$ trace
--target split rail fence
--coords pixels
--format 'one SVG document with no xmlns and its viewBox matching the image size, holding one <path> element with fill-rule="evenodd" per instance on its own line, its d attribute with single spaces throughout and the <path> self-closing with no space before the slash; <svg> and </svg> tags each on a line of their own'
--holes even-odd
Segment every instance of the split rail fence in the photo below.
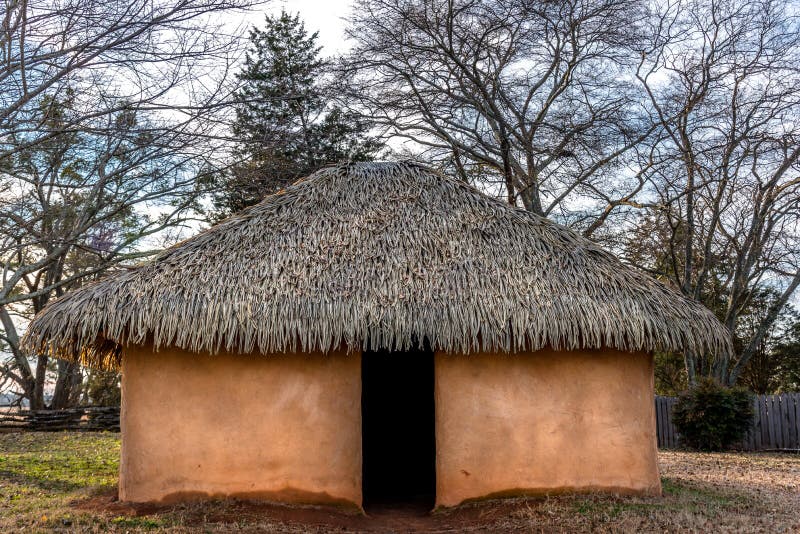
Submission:
<svg viewBox="0 0 800 534">
<path fill-rule="evenodd" d="M 0 431 L 26 430 L 37 431 L 119 431 L 120 425 L 120 407 L 82 407 L 58 410 L 14 411 L 0 412 Z"/>
<path fill-rule="evenodd" d="M 767 450 L 800 450 L 800 393 L 755 396 L 753 400 L 754 418 L 746 438 L 734 448 L 752 451 Z M 680 438 L 673 423 L 672 410 L 677 401 L 676 397 L 655 396 L 658 444 L 659 448 L 674 448 L 680 446 Z"/>
</svg>

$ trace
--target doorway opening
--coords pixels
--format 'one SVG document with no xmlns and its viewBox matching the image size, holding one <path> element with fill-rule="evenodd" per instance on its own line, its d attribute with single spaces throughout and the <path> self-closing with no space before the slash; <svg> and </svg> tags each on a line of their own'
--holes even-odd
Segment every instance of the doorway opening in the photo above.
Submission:
<svg viewBox="0 0 800 534">
<path fill-rule="evenodd" d="M 362 357 L 362 407 L 363 493 L 365 509 L 379 507 L 410 506 L 432 508 L 435 501 L 435 445 L 434 362 L 433 351 L 426 345 L 413 350 L 403 351 L 380 350 L 363 352 Z"/>
</svg>

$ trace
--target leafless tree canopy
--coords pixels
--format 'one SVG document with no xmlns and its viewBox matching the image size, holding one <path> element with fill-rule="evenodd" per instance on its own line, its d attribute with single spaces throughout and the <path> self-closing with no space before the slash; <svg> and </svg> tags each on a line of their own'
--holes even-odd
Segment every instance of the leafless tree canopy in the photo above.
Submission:
<svg viewBox="0 0 800 534">
<path fill-rule="evenodd" d="M 639 29 L 645 11 L 637 2 L 604 0 L 552 2 L 478 0 L 456 1 L 360 0 L 356 4 L 349 34 L 357 44 L 344 63 L 345 72 L 355 80 L 353 89 L 367 113 L 381 121 L 393 136 L 411 139 L 429 148 L 424 156 L 445 161 L 464 178 L 500 182 L 509 201 L 541 215 L 556 217 L 593 230 L 598 214 L 573 203 L 574 199 L 589 199 L 591 207 L 623 204 L 642 184 L 619 178 L 612 165 L 651 129 L 637 100 L 634 76 L 635 56 L 631 51 L 641 40 Z"/>
<path fill-rule="evenodd" d="M 703 355 L 686 355 L 690 376 L 696 372 L 711 373 L 721 380 L 734 382 L 800 283 L 800 24 L 788 3 L 766 1 L 758 2 L 731 1 L 727 2 L 673 2 L 662 7 L 651 19 L 649 46 L 642 54 L 637 76 L 648 95 L 650 110 L 659 126 L 659 139 L 640 147 L 641 165 L 648 182 L 649 221 L 636 249 L 649 248 L 648 257 L 657 259 L 659 273 L 670 277 L 688 295 L 716 309 L 728 328 L 736 334 L 742 314 L 764 283 L 779 289 L 753 332 L 742 340 L 738 358 L 731 366 L 727 360 L 707 361 Z"/>
<path fill-rule="evenodd" d="M 2 343 L 11 356 L 3 369 L 35 407 L 41 407 L 50 363 L 45 355 L 29 355 L 20 350 L 18 328 L 52 299 L 115 265 L 148 254 L 148 248 L 158 247 L 155 237 L 185 224 L 198 193 L 195 178 L 199 169 L 214 166 L 214 147 L 219 132 L 214 112 L 230 100 L 225 74 L 237 51 L 237 35 L 226 35 L 214 17 L 251 4 L 245 0 L 33 0 L 5 1 L 0 32 L 0 256 L 1 265 L 0 312 Z M 78 366 L 58 362 L 54 406 L 72 403 L 81 378 Z"/>
</svg>

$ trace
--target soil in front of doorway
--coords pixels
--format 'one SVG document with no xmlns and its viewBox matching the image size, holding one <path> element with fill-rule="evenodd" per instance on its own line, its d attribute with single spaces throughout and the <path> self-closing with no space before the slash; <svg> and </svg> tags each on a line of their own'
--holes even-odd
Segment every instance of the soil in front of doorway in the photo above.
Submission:
<svg viewBox="0 0 800 534">
<path fill-rule="evenodd" d="M 389 533 L 497 532 L 509 530 L 508 520 L 523 504 L 515 500 L 488 502 L 431 514 L 429 507 L 419 503 L 387 504 L 374 504 L 366 515 L 343 512 L 335 508 L 291 506 L 252 501 L 234 500 L 195 502 L 164 506 L 118 502 L 115 492 L 109 492 L 72 503 L 72 508 L 79 512 L 98 512 L 115 516 L 119 521 L 135 527 L 138 521 L 156 520 L 164 530 L 171 531 L 166 518 L 177 517 L 181 527 L 212 532 L 225 531 L 236 524 L 236 532 L 266 531 L 280 533 Z"/>
</svg>

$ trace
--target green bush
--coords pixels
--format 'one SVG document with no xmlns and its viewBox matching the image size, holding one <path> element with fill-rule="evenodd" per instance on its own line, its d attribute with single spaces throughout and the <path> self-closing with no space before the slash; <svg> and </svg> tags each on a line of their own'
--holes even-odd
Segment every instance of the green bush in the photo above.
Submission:
<svg viewBox="0 0 800 534">
<path fill-rule="evenodd" d="M 681 395 L 674 408 L 673 419 L 682 443 L 691 448 L 707 451 L 723 450 L 745 437 L 753 419 L 752 396 L 746 389 L 725 387 L 710 379 L 704 379 Z"/>
</svg>

